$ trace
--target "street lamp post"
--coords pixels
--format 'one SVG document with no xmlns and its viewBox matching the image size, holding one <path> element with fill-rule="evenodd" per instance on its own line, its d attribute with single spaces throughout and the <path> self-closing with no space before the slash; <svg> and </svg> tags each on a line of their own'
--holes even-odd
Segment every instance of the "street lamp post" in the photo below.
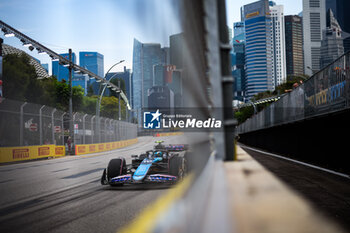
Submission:
<svg viewBox="0 0 350 233">
<path fill-rule="evenodd" d="M 68 68 L 69 72 L 69 90 L 70 88 L 69 95 L 69 131 L 69 135 L 71 139 L 72 142 L 74 142 L 74 137 L 73 120 L 73 112 L 72 97 L 73 93 L 72 86 L 72 70 L 73 66 L 72 61 L 72 49 L 69 49 L 69 64 Z M 71 153 L 72 151 L 68 152 Z"/>
<path fill-rule="evenodd" d="M 96 109 L 96 114 L 97 126 L 97 130 L 99 134 L 99 142 L 101 142 L 100 124 L 100 109 L 102 97 L 107 86 L 107 84 L 105 84 L 99 97 L 96 104 L 97 104 Z M 106 79 L 108 74 L 111 70 L 114 67 L 119 64 L 120 64 L 126 60 L 121 60 L 109 68 L 109 69 L 106 73 L 104 79 Z M 113 76 L 108 80 L 110 80 L 115 76 Z M 100 86 L 99 91 L 100 93 L 101 87 L 101 86 Z"/>
</svg>

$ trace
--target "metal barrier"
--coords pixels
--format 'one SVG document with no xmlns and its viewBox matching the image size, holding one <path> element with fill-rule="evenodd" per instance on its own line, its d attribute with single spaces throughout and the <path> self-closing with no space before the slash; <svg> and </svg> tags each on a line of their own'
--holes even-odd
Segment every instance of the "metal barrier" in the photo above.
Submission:
<svg viewBox="0 0 350 233">
<path fill-rule="evenodd" d="M 0 104 L 0 147 L 23 146 L 39 145 L 48 144 L 65 145 L 69 134 L 69 114 L 51 107 L 47 106 L 7 99 L 4 99 Z M 75 113 L 73 116 L 74 133 L 73 144 L 83 144 L 100 143 L 132 139 L 137 137 L 137 125 L 127 122 L 106 118 L 100 117 L 100 132 L 96 131 L 98 122 L 97 117 L 82 113 Z"/>
<path fill-rule="evenodd" d="M 340 57 L 323 69 L 316 73 L 301 85 L 296 88 L 291 92 L 283 96 L 277 101 L 271 104 L 262 111 L 250 118 L 240 125 L 238 127 L 238 133 L 243 133 L 292 122 L 344 110 L 350 108 L 350 90 L 349 86 L 350 80 L 350 51 Z"/>
</svg>

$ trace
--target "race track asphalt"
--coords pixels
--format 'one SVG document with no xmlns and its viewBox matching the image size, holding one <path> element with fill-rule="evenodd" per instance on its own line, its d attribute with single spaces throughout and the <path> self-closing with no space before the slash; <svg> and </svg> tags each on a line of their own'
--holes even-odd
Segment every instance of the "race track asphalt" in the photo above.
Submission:
<svg viewBox="0 0 350 233">
<path fill-rule="evenodd" d="M 63 158 L 26 162 L 15 164 L 0 165 L 0 232 L 85 232 L 115 232 L 133 219 L 144 208 L 169 189 L 170 185 L 126 185 L 122 187 L 101 186 L 100 179 L 103 170 L 107 165 L 110 159 L 120 156 L 124 156 L 129 164 L 132 154 L 139 154 L 153 148 L 154 140 L 163 140 L 167 143 L 185 143 L 183 137 L 178 136 L 156 138 L 150 137 L 140 137 L 138 143 L 128 147 L 98 154 L 77 156 L 67 156 Z"/>
</svg>

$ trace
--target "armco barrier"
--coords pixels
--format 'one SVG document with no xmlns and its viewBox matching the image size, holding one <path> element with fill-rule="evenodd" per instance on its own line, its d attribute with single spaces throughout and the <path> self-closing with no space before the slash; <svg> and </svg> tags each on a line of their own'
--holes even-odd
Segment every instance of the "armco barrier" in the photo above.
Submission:
<svg viewBox="0 0 350 233">
<path fill-rule="evenodd" d="M 92 144 L 84 144 L 76 145 L 75 148 L 75 155 L 80 155 L 94 153 L 100 152 L 107 151 L 124 147 L 137 143 L 138 139 L 136 138 L 134 139 L 124 140 L 120 141 L 104 143 Z"/>
<path fill-rule="evenodd" d="M 182 132 L 170 132 L 168 133 L 158 133 L 153 136 L 156 137 L 171 136 L 181 135 L 184 133 Z"/>
<path fill-rule="evenodd" d="M 41 146 L 35 146 L 13 147 L 1 147 L 0 150 L 0 163 L 3 163 L 19 161 L 37 159 L 51 157 L 56 157 L 65 156 L 65 147 L 63 146 L 49 145 L 43 145 Z"/>
</svg>

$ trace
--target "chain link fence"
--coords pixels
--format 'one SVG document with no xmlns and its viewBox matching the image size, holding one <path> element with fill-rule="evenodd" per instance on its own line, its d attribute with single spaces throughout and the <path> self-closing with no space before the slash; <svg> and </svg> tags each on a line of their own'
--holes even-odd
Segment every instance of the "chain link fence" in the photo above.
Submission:
<svg viewBox="0 0 350 233">
<path fill-rule="evenodd" d="M 350 108 L 350 53 L 347 53 L 340 57 L 323 69 L 316 73 L 301 85 L 296 88 L 291 92 L 281 97 L 281 99 L 271 104 L 262 111 L 247 120 L 238 127 L 239 133 L 243 133 L 292 122 L 344 110 Z"/>
<path fill-rule="evenodd" d="M 51 107 L 47 106 L 7 99 L 4 99 L 0 104 L 0 147 L 27 146 L 48 144 L 65 145 L 69 136 L 69 114 Z M 131 139 L 137 137 L 137 125 L 127 122 L 106 118 L 94 116 L 82 113 L 74 113 L 73 117 L 74 133 L 72 142 L 75 144 L 84 144 L 101 143 Z"/>
</svg>

